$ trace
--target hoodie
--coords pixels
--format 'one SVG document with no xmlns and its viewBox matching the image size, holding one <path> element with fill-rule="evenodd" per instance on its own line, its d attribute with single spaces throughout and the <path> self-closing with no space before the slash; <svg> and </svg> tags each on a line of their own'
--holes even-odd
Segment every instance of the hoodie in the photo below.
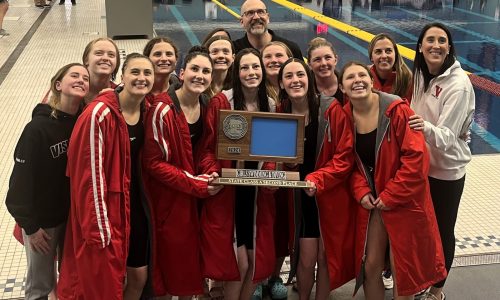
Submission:
<svg viewBox="0 0 500 300">
<path fill-rule="evenodd" d="M 38 104 L 33 110 L 32 119 L 25 127 L 15 148 L 14 157 L 15 164 L 10 179 L 6 202 L 6 206 L 11 214 L 28 235 L 33 234 L 41 228 L 48 228 L 55 227 L 66 221 L 70 203 L 69 178 L 65 176 L 67 157 L 66 153 L 70 136 L 76 121 L 76 117 L 57 110 L 57 117 L 51 116 L 52 108 L 46 104 Z"/>
<path fill-rule="evenodd" d="M 460 137 L 467 134 L 471 126 L 475 109 L 475 94 L 471 83 L 458 61 L 456 62 L 442 74 L 432 79 L 426 92 L 423 86 L 423 77 L 418 73 L 420 85 L 415 85 L 411 108 L 424 119 L 424 135 L 430 155 L 430 165 L 429 176 L 442 180 L 457 180 L 465 176 L 465 168 L 471 159 L 471 153 L 467 141 Z"/>
</svg>

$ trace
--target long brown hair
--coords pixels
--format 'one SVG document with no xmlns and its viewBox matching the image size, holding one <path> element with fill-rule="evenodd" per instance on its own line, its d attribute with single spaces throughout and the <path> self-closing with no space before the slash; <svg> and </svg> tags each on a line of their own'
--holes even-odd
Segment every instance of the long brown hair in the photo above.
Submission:
<svg viewBox="0 0 500 300">
<path fill-rule="evenodd" d="M 420 72 L 422 74 L 424 81 L 424 92 L 428 89 L 431 79 L 436 77 L 429 73 L 428 67 L 422 52 L 420 48 L 423 42 L 423 38 L 428 30 L 434 27 L 441 29 L 446 33 L 448 39 L 448 43 L 450 48 L 449 53 L 446 57 L 442 66 L 437 75 L 442 74 L 455 63 L 456 57 L 456 52 L 451 33 L 445 25 L 441 23 L 431 23 L 426 25 L 425 25 L 420 34 L 417 43 L 415 51 L 416 53 L 414 62 L 413 67 L 413 72 L 415 75 L 415 87 L 419 87 L 419 82 L 417 82 L 421 79 L 417 76 Z"/>
<path fill-rule="evenodd" d="M 307 75 L 308 79 L 308 90 L 306 95 L 308 104 L 309 114 L 309 121 L 316 120 L 318 119 L 319 109 L 319 99 L 315 90 L 315 78 L 313 73 L 309 66 L 302 60 L 291 57 L 281 66 L 278 77 L 278 82 L 282 84 L 283 78 L 284 68 L 289 64 L 293 62 L 297 62 L 302 65 Z M 287 113 L 291 113 L 292 104 L 285 89 L 284 88 L 280 88 L 279 96 L 283 111 Z"/>
<path fill-rule="evenodd" d="M 252 48 L 246 48 L 237 53 L 233 66 L 233 77 L 234 79 L 233 84 L 233 88 L 234 110 L 245 110 L 245 101 L 243 93 L 243 88 L 241 82 L 239 78 L 240 67 L 240 63 L 243 56 L 248 55 L 253 55 L 257 57 L 261 66 L 262 72 L 262 80 L 258 87 L 258 99 L 259 111 L 264 112 L 269 112 L 270 110 L 268 97 L 267 95 L 265 83 L 266 79 L 266 74 L 263 69 L 263 64 L 262 59 L 259 52 Z"/>
<path fill-rule="evenodd" d="M 223 40 L 229 42 L 231 48 L 232 54 L 233 55 L 235 55 L 235 50 L 233 42 L 228 37 L 221 35 L 215 35 L 210 38 L 205 42 L 201 45 L 204 46 L 208 51 L 210 56 L 210 52 L 209 49 L 212 43 L 216 41 Z M 227 71 L 226 76 L 224 80 L 222 90 L 227 90 L 231 88 L 232 87 L 233 79 L 233 72 L 234 60 L 233 63 L 229 67 Z M 215 82 L 213 79 L 210 86 L 205 92 L 206 94 L 209 98 L 212 98 L 216 93 L 214 90 Z"/>
<path fill-rule="evenodd" d="M 410 86 L 412 82 L 412 72 L 406 64 L 400 54 L 395 41 L 391 36 L 385 33 L 380 33 L 373 38 L 369 44 L 368 53 L 370 60 L 372 59 L 372 53 L 374 49 L 376 43 L 381 40 L 385 39 L 389 40 L 392 44 L 394 51 L 395 55 L 395 59 L 394 63 L 393 68 L 396 73 L 396 79 L 391 91 L 391 93 L 397 95 L 401 97 L 405 97 Z"/>
<path fill-rule="evenodd" d="M 143 55 L 147 56 L 149 57 L 154 46 L 155 45 L 163 42 L 169 44 L 174 49 L 174 53 L 177 60 L 179 57 L 179 51 L 177 47 L 172 40 L 166 37 L 156 37 L 147 42 L 143 50 Z"/>
</svg>

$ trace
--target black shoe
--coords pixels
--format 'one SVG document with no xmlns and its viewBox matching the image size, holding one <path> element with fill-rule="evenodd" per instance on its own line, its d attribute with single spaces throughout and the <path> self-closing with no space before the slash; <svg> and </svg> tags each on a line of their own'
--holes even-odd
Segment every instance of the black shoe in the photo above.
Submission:
<svg viewBox="0 0 500 300">
<path fill-rule="evenodd" d="M 74 6 L 76 5 L 76 1 L 72 0 L 71 2 L 73 7 Z"/>
<path fill-rule="evenodd" d="M 64 1 L 60 1 L 59 4 L 60 5 L 64 5 L 65 3 L 65 1 L 63 0 Z"/>
</svg>

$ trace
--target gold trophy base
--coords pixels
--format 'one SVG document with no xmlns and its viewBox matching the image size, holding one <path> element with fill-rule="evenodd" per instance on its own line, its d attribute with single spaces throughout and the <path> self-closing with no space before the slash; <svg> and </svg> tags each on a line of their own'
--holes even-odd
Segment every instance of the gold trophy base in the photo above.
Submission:
<svg viewBox="0 0 500 300">
<path fill-rule="evenodd" d="M 312 187 L 305 181 L 296 180 L 300 178 L 298 172 L 276 171 L 259 170 L 237 169 L 230 169 L 222 168 L 222 177 L 217 178 L 212 182 L 213 184 L 226 185 L 255 186 L 273 187 L 294 188 L 305 188 Z"/>
</svg>

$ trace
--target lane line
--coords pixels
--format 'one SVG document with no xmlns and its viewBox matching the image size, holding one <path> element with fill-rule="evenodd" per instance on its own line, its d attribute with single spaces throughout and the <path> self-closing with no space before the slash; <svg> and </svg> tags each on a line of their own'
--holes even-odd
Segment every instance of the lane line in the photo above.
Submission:
<svg viewBox="0 0 500 300">
<path fill-rule="evenodd" d="M 428 16 L 424 15 L 405 9 L 398 7 L 395 8 L 399 10 L 418 17 L 421 18 L 428 20 L 432 22 L 439 22 L 443 23 L 443 22 L 447 23 L 448 28 L 449 27 L 465 33 L 479 38 L 482 39 L 488 40 L 488 41 L 497 45 L 500 45 L 500 40 L 491 37 L 486 35 L 481 34 L 477 32 L 462 28 L 462 27 L 452 24 L 449 21 L 436 19 Z"/>
<path fill-rule="evenodd" d="M 347 10 L 359 17 L 370 21 L 380 26 L 384 27 L 405 37 L 415 42 L 419 39 L 415 37 L 415 35 L 408 33 L 395 27 L 396 26 L 389 25 L 372 17 L 357 11 L 353 11 L 349 9 L 345 9 Z M 415 45 L 415 44 L 416 43 L 412 44 Z"/>
<path fill-rule="evenodd" d="M 356 37 L 368 43 L 370 42 L 375 35 L 355 27 L 331 18 L 312 10 L 298 5 L 286 0 L 272 0 L 272 1 L 298 13 L 308 16 L 319 22 L 324 23 L 348 34 Z M 475 63 L 470 61 L 463 57 L 459 56 L 456 58 L 460 63 L 489 76 L 498 82 L 500 80 L 500 76 L 499 76 L 490 70 L 484 68 Z M 397 47 L 401 55 L 406 58 L 413 61 L 415 56 L 415 51 L 398 43 Z M 401 35 L 409 36 L 412 40 L 416 41 L 419 39 L 415 36 L 407 33 L 390 25 L 383 23 L 381 25 Z M 466 71 L 467 75 L 471 72 Z"/>
<path fill-rule="evenodd" d="M 192 30 L 189 24 L 184 18 L 175 5 L 170 5 L 170 10 L 180 25 L 183 31 L 188 39 L 192 45 L 199 45 L 200 43 L 199 39 L 197 37 Z"/>
<path fill-rule="evenodd" d="M 471 11 L 460 8 L 453 7 L 449 5 L 448 5 L 443 6 L 452 10 L 452 11 L 455 10 L 462 12 L 466 14 L 468 14 L 484 18 L 490 20 L 494 22 L 498 22 L 499 20 L 492 17 Z"/>
<path fill-rule="evenodd" d="M 355 27 L 334 19 L 323 15 L 317 12 L 298 5 L 285 0 L 271 0 L 274 2 L 289 9 L 297 12 L 301 14 L 309 17 L 321 23 L 327 24 L 329 26 L 369 43 L 375 35 Z M 401 55 L 406 58 L 413 60 L 415 56 L 415 51 L 404 46 L 398 45 L 398 49 Z"/>
<path fill-rule="evenodd" d="M 240 14 L 239 14 L 234 11 L 217 0 L 210 0 L 213 2 L 223 9 L 225 10 L 236 18 L 239 19 L 241 18 Z"/>
<path fill-rule="evenodd" d="M 330 25 L 328 29 L 328 32 L 340 40 L 367 56 L 366 49 L 362 47 L 346 37 L 334 31 L 331 27 L 336 28 L 350 35 L 356 36 L 351 33 L 356 33 L 357 37 L 368 42 L 371 40 L 374 35 L 341 22 L 319 14 L 320 13 L 315 12 L 284 0 L 272 0 L 276 3 L 293 10 L 307 17 L 309 22 L 312 20 Z M 474 121 L 472 124 L 471 130 L 499 152 L 500 152 L 500 140 L 495 136 Z M 407 54 L 411 51 L 413 52 L 413 56 L 409 59 L 413 60 L 415 51 L 403 46 L 398 45 L 398 49 L 402 55 L 401 48 L 406 50 Z M 235 15 L 234 11 L 226 6 L 219 4 L 217 0 L 211 0 L 233 15 Z M 486 73 L 492 73 L 491 71 Z M 367 41 L 366 38 L 370 39 Z"/>
<path fill-rule="evenodd" d="M 488 144 L 499 152 L 500 152 L 500 139 L 498 138 L 487 130 L 477 123 L 473 121 L 471 130 L 480 137 Z"/>
<path fill-rule="evenodd" d="M 45 8 L 37 18 L 30 28 L 11 53 L 0 68 L 0 87 L 4 81 L 11 70 L 30 41 L 49 12 L 53 5 L 54 5 L 55 1 L 51 3 L 49 8 Z"/>
<path fill-rule="evenodd" d="M 328 33 L 330 34 L 339 40 L 343 42 L 352 48 L 353 48 L 364 55 L 364 56 L 368 58 L 368 52 L 366 48 L 361 46 L 352 40 L 336 31 L 332 28 L 328 26 Z M 316 20 L 307 16 L 303 16 L 307 21 L 316 25 L 320 23 Z"/>
</svg>

